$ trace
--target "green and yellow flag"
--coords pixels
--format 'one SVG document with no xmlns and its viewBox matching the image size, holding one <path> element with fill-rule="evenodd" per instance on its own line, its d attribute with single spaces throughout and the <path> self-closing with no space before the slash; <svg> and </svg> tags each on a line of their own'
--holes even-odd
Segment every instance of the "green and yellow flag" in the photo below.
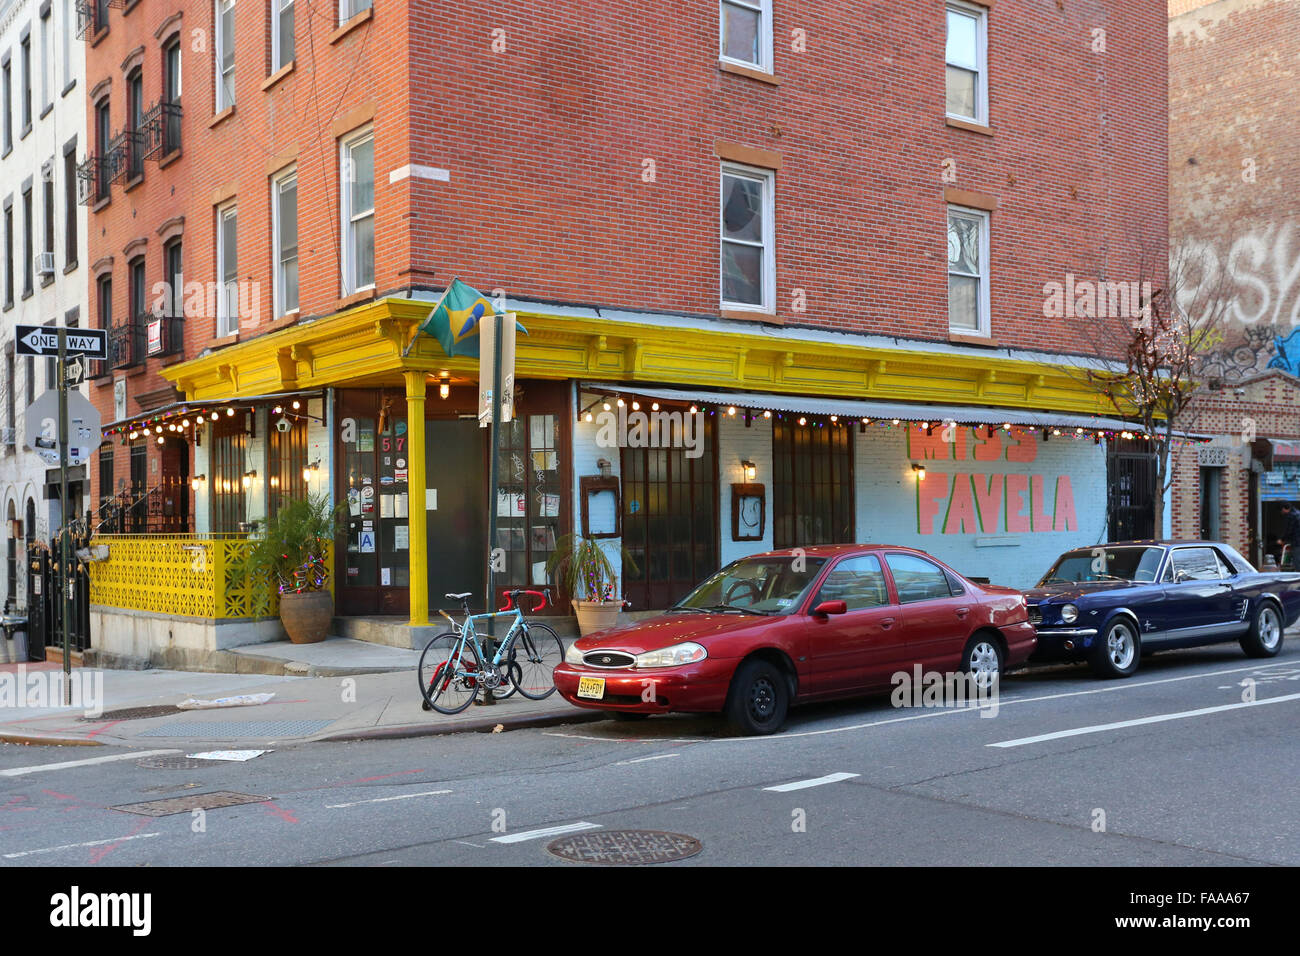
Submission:
<svg viewBox="0 0 1300 956">
<path fill-rule="evenodd" d="M 443 296 L 423 324 L 419 327 L 419 331 L 436 337 L 448 356 L 465 356 L 478 357 L 480 353 L 479 324 L 483 318 L 494 314 L 494 307 L 490 300 L 475 289 L 457 278 L 449 284 Z M 517 329 L 528 334 L 521 324 L 516 323 Z"/>
</svg>

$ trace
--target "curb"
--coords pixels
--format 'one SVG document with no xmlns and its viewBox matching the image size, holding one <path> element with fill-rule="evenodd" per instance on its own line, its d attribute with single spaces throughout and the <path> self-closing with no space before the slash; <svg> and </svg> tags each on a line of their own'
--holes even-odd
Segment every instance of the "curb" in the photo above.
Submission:
<svg viewBox="0 0 1300 956">
<path fill-rule="evenodd" d="M 0 742 L 14 744 L 56 746 L 102 746 L 101 741 L 80 737 L 62 737 L 20 733 L 0 732 Z"/>
<path fill-rule="evenodd" d="M 411 738 L 469 733 L 492 733 L 499 724 L 506 731 L 585 723 L 609 719 L 605 712 L 576 712 L 572 714 L 560 714 L 525 716 L 503 720 L 489 718 L 462 721 L 443 725 L 409 725 L 361 731 L 349 731 L 317 738 L 313 742 L 339 742 Z"/>
</svg>

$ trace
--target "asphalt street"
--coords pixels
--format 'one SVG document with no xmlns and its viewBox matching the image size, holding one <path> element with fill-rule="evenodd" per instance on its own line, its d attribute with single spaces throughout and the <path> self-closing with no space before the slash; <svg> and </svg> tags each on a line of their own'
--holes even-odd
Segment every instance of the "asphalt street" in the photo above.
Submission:
<svg viewBox="0 0 1300 956">
<path fill-rule="evenodd" d="M 974 709 L 894 708 L 885 696 L 795 710 L 784 733 L 765 738 L 730 737 L 717 719 L 688 716 L 410 739 L 298 744 L 247 760 L 178 768 L 141 765 L 185 753 L 147 753 L 139 747 L 0 747 L 0 865 L 503 865 L 575 866 L 546 850 L 562 831 L 664 830 L 698 840 L 700 852 L 673 865 L 1205 865 L 1300 864 L 1300 804 L 1294 796 L 1300 757 L 1300 644 L 1293 637 L 1278 659 L 1250 661 L 1233 645 L 1154 656 L 1128 681 L 1098 681 L 1080 667 L 1041 669 L 1007 678 L 995 717 Z M 210 794 L 220 790 L 250 795 L 243 805 L 149 817 L 117 809 L 128 804 Z"/>
</svg>

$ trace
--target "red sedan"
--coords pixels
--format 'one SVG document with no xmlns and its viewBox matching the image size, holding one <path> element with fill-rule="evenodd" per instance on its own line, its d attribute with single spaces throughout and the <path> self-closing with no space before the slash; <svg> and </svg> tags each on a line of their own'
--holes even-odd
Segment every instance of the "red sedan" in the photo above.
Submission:
<svg viewBox="0 0 1300 956">
<path fill-rule="evenodd" d="M 836 545 L 772 552 L 744 558 L 725 567 L 662 615 L 576 640 L 553 675 L 559 693 L 576 706 L 604 709 L 625 720 L 669 712 L 722 712 L 741 733 L 766 734 L 782 728 L 790 704 L 886 691 L 897 672 L 967 672 L 983 683 L 1027 659 L 1037 643 L 1022 594 L 1011 588 L 974 584 L 929 555 L 910 548 L 882 545 Z"/>
</svg>

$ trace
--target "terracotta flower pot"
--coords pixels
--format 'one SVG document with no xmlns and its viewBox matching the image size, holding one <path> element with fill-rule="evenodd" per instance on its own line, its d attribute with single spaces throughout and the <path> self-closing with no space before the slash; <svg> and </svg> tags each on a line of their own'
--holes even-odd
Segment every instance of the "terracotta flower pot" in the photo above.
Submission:
<svg viewBox="0 0 1300 956">
<path fill-rule="evenodd" d="M 598 601 L 573 600 L 572 603 L 574 607 L 580 633 L 584 636 L 614 627 L 623 604 L 622 600 Z"/>
<path fill-rule="evenodd" d="M 295 593 L 285 593 L 280 596 L 280 619 L 291 641 L 296 644 L 317 643 L 326 639 L 332 621 L 334 606 L 332 596 L 328 590 Z"/>
</svg>

